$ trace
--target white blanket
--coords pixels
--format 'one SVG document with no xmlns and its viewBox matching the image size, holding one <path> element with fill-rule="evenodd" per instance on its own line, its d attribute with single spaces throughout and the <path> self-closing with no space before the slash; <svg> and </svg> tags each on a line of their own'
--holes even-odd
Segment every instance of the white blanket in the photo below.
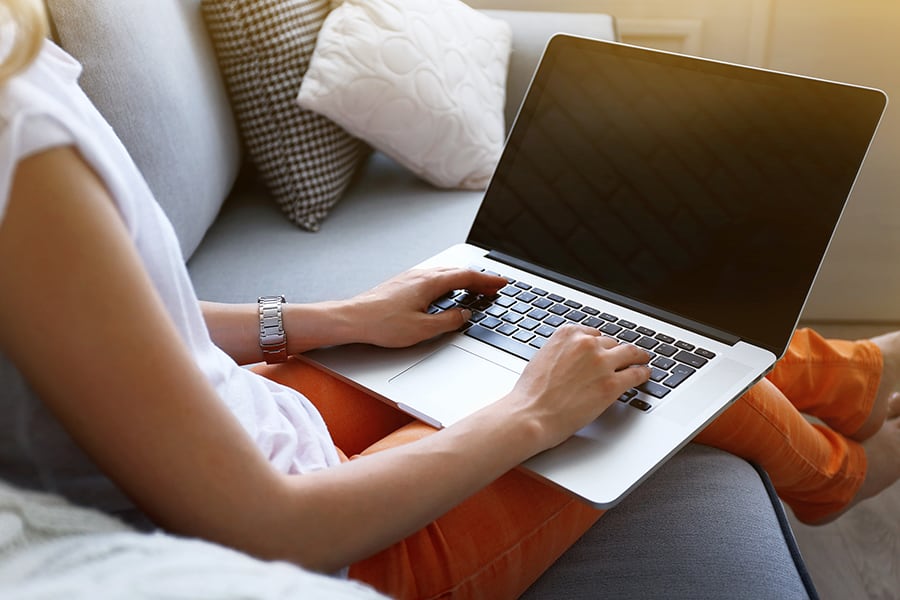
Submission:
<svg viewBox="0 0 900 600">
<path fill-rule="evenodd" d="M 385 597 L 360 584 L 309 572 L 287 563 L 260 561 L 221 546 L 159 533 L 143 534 L 100 512 L 77 507 L 56 496 L 19 490 L 0 481 L 0 597 L 9 600 L 61 598 L 72 599 L 120 598 L 137 599 L 149 598 L 188 599 L 215 598 L 315 598 L 340 600 L 352 598 L 381 599 Z"/>
</svg>

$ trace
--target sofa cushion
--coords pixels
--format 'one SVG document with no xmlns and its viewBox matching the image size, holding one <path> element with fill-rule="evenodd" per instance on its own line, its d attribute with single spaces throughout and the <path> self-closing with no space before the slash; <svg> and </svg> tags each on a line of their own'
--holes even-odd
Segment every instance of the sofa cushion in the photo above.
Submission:
<svg viewBox="0 0 900 600">
<path fill-rule="evenodd" d="M 255 302 L 258 295 L 285 293 L 289 302 L 306 302 L 349 297 L 363 291 L 465 238 L 483 193 L 463 190 L 437 190 L 383 154 L 374 153 L 356 182 L 329 216 L 328 224 L 315 234 L 299 230 L 282 217 L 261 186 L 252 182 L 240 185 L 188 265 L 198 296 L 203 300 L 230 302 Z"/>
<path fill-rule="evenodd" d="M 316 231 L 332 206 L 339 200 L 367 151 L 366 146 L 326 118 L 297 106 L 296 99 L 322 24 L 330 9 L 329 0 L 202 0 L 202 7 L 230 93 L 241 131 L 252 161 L 256 165 L 276 202 L 291 221 L 307 230 Z"/>
<path fill-rule="evenodd" d="M 47 0 L 56 24 L 59 43 L 85 66 L 80 83 L 128 149 L 175 228 L 185 255 L 190 256 L 215 218 L 236 177 L 241 159 L 239 140 L 225 89 L 199 11 L 199 0 L 93 0 L 86 2 Z"/>
<path fill-rule="evenodd" d="M 457 0 L 416 0 L 399 3 L 392 0 L 347 0 L 330 14 L 323 26 L 298 97 L 301 106 L 325 115 L 436 186 L 484 190 L 499 158 L 505 136 L 504 101 L 511 40 L 510 24 L 503 20 L 490 18 Z"/>
</svg>

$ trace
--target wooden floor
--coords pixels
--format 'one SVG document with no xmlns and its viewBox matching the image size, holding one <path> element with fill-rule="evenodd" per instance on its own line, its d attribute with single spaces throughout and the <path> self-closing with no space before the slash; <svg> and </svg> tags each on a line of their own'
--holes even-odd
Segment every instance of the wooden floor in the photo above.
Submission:
<svg viewBox="0 0 900 600">
<path fill-rule="evenodd" d="M 900 482 L 878 496 L 858 505 L 827 526 L 810 527 L 799 523 L 789 515 L 802 554 L 822 600 L 863 600 L 900 599 Z M 850 339 L 870 337 L 886 331 L 900 329 L 900 324 L 862 325 L 807 323 L 827 336 Z"/>
</svg>

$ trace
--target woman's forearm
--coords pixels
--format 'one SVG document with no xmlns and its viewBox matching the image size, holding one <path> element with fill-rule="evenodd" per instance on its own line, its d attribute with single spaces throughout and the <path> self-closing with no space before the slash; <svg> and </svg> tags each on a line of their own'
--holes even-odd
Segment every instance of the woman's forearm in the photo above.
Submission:
<svg viewBox="0 0 900 600">
<path fill-rule="evenodd" d="M 278 504 L 289 513 L 283 516 L 283 523 L 297 522 L 293 530 L 302 533 L 302 543 L 285 531 L 276 554 L 313 569 L 331 572 L 375 553 L 420 529 L 533 454 L 538 446 L 526 420 L 514 418 L 498 403 L 446 429 L 418 441 L 359 458 L 331 469 L 290 478 L 286 481 L 284 500 Z"/>
<path fill-rule="evenodd" d="M 354 325 L 348 316 L 347 302 L 323 302 L 314 304 L 284 304 L 283 309 L 283 319 L 288 346 L 288 354 L 298 354 L 314 348 L 347 343 L 354 341 Z M 254 304 L 232 304 L 208 302 L 201 302 L 201 308 L 213 342 L 240 364 L 250 364 L 262 361 L 263 356 L 259 346 L 259 323 L 258 306 Z"/>
</svg>

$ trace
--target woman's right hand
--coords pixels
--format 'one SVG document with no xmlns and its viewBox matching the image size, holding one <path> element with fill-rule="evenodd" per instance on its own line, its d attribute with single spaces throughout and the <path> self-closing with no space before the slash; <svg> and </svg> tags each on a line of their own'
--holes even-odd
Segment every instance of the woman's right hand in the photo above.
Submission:
<svg viewBox="0 0 900 600">
<path fill-rule="evenodd" d="M 630 344 L 619 344 L 617 340 L 603 335 L 595 329 L 577 325 L 568 325 L 557 330 L 544 347 L 534 356 L 521 375 L 512 392 L 501 401 L 514 404 L 509 408 L 521 411 L 524 418 L 531 419 L 538 434 L 535 442 L 540 446 L 536 452 L 558 445 L 602 413 L 625 391 L 649 380 L 648 353 Z"/>
</svg>

